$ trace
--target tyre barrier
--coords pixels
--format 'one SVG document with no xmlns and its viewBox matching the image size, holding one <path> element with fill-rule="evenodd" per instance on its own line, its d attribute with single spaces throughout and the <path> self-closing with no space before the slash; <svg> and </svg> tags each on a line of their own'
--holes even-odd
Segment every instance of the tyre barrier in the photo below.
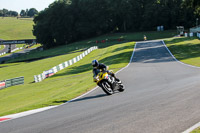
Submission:
<svg viewBox="0 0 200 133">
<path fill-rule="evenodd" d="M 7 53 L 5 52 L 1 53 L 0 52 L 0 56 L 5 55 Z"/>
<path fill-rule="evenodd" d="M 183 36 L 187 37 L 191 37 L 196 36 L 200 39 L 200 33 L 198 32 L 196 33 L 185 33 L 185 35 Z"/>
<path fill-rule="evenodd" d="M 52 68 L 48 70 L 43 72 L 43 73 L 38 75 L 34 75 L 34 81 L 37 82 L 35 83 L 40 82 L 45 79 L 53 75 L 59 71 L 77 62 L 82 59 L 91 52 L 96 49 L 99 49 L 97 48 L 99 47 L 95 46 L 93 47 L 92 47 L 88 49 L 78 56 L 70 60 L 60 64 L 59 65 Z"/>
<path fill-rule="evenodd" d="M 200 33 L 197 33 L 197 36 L 200 40 Z"/>
<path fill-rule="evenodd" d="M 24 84 L 24 78 L 22 75 L 21 77 L 13 78 L 14 79 L 9 79 L 1 81 L 0 82 L 0 89 L 2 89 L 17 85 Z"/>
</svg>

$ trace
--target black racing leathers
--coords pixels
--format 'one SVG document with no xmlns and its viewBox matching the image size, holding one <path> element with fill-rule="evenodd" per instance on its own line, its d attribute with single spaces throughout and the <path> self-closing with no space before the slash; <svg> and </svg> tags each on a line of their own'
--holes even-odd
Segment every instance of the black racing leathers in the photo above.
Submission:
<svg viewBox="0 0 200 133">
<path fill-rule="evenodd" d="M 93 77 L 97 77 L 95 76 L 101 71 L 107 71 L 107 66 L 101 63 L 100 62 L 98 66 L 93 68 L 93 75 L 94 73 Z"/>
<path fill-rule="evenodd" d="M 93 77 L 95 78 L 100 71 L 106 71 L 109 75 L 113 76 L 116 80 L 117 81 L 121 81 L 117 78 L 116 78 L 115 74 L 112 72 L 108 70 L 107 71 L 107 66 L 102 63 L 101 64 L 100 62 L 98 66 L 93 68 Z"/>
</svg>

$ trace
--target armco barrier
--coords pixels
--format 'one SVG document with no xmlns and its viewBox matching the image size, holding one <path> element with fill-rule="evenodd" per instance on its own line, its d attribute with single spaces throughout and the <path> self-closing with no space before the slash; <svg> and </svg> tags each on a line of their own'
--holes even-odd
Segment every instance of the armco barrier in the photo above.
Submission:
<svg viewBox="0 0 200 133">
<path fill-rule="evenodd" d="M 96 49 L 99 49 L 97 48 L 99 47 L 95 46 L 93 47 L 92 47 L 85 51 L 83 53 L 76 57 L 70 60 L 60 64 L 59 65 L 54 67 L 49 70 L 45 71 L 41 74 L 37 75 L 34 75 L 34 81 L 36 82 L 40 82 L 45 79 L 53 75 L 59 71 L 77 62 L 87 55 L 92 51 Z"/>
<path fill-rule="evenodd" d="M 16 77 L 18 78 L 8 79 L 6 81 L 6 88 L 12 86 L 19 85 L 20 84 L 24 84 L 24 77 Z"/>
<path fill-rule="evenodd" d="M 198 33 L 185 33 L 185 37 L 193 37 L 195 34 L 200 40 L 200 33 L 196 32 Z"/>
<path fill-rule="evenodd" d="M 7 53 L 5 52 L 1 53 L 0 52 L 0 56 L 5 55 Z"/>
<path fill-rule="evenodd" d="M 2 89 L 6 87 L 5 81 L 0 81 L 0 89 Z"/>
<path fill-rule="evenodd" d="M 16 77 L 18 78 L 9 79 L 2 81 L 0 81 L 0 89 L 1 89 L 13 86 L 17 85 L 24 84 L 24 77 Z"/>
</svg>

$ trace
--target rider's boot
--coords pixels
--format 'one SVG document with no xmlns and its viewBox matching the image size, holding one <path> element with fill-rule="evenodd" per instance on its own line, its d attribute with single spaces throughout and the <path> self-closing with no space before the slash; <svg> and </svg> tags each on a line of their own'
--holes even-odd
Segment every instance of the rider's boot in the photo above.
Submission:
<svg viewBox="0 0 200 133">
<path fill-rule="evenodd" d="M 121 81 L 122 80 L 120 80 L 116 77 L 114 73 L 110 72 L 109 72 L 111 76 L 113 76 L 120 86 L 124 86 L 123 85 Z"/>
<path fill-rule="evenodd" d="M 122 82 L 120 81 L 122 80 L 120 80 L 114 76 L 115 80 L 117 81 L 120 86 L 123 86 Z"/>
</svg>

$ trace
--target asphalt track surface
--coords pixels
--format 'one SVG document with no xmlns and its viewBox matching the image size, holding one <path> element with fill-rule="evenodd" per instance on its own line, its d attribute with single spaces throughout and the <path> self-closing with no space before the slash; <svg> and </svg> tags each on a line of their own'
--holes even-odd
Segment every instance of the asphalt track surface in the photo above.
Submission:
<svg viewBox="0 0 200 133">
<path fill-rule="evenodd" d="M 12 53 L 8 55 L 1 57 L 0 58 L 0 63 L 8 60 L 14 58 L 21 56 L 31 51 L 32 50 L 37 49 L 35 48 L 27 48 L 29 49 L 24 49 L 21 51 L 14 53 Z M 14 49 L 13 47 L 12 49 Z"/>
<path fill-rule="evenodd" d="M 0 54 L 5 52 L 9 52 L 8 51 L 9 46 L 7 45 L 4 46 L 6 47 L 2 50 L 0 50 Z M 11 49 L 15 49 L 16 45 L 12 45 L 11 48 Z M 3 40 L 1 39 L 0 39 L 1 42 Z"/>
<path fill-rule="evenodd" d="M 0 54 L 5 52 L 9 52 L 8 51 L 9 46 L 7 45 L 4 46 L 6 47 L 2 50 L 0 50 Z M 11 48 L 12 50 L 16 48 L 16 45 L 12 45 Z"/>
<path fill-rule="evenodd" d="M 161 41 L 155 42 L 142 42 L 137 44 L 131 63 L 127 68 L 117 74 L 118 77 L 122 80 L 126 87 L 125 91 L 121 93 L 117 93 L 111 96 L 106 96 L 101 89 L 97 89 L 81 98 L 53 109 L 20 118 L 7 121 L 0 123 L 0 132 L 3 133 L 180 133 L 192 126 L 200 121 L 200 72 L 200 68 L 193 68 L 176 62 L 169 53 Z"/>
</svg>

